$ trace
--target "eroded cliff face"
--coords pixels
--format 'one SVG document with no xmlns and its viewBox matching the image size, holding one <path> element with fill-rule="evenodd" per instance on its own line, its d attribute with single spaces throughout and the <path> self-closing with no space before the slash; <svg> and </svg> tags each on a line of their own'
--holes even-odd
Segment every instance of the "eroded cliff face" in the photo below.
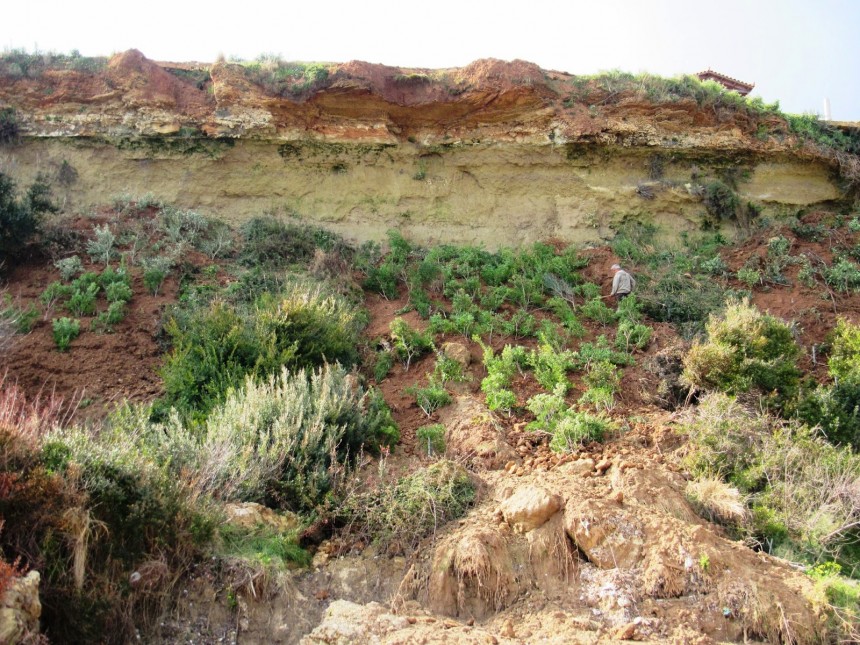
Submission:
<svg viewBox="0 0 860 645">
<path fill-rule="evenodd" d="M 483 60 L 458 70 L 405 70 L 356 62 L 330 67 L 325 83 L 283 98 L 252 82 L 240 64 L 220 63 L 211 66 L 208 80 L 197 85 L 132 51 L 116 56 L 100 72 L 47 71 L 38 79 L 6 79 L 0 87 L 0 103 L 17 109 L 23 135 L 17 144 L 0 147 L 0 170 L 26 182 L 40 172 L 54 179 L 55 192 L 69 211 L 109 202 L 114 195 L 151 193 L 168 203 L 204 211 L 235 223 L 265 212 L 286 212 L 322 224 L 354 240 L 379 239 L 392 227 L 421 242 L 481 242 L 493 247 L 555 237 L 578 243 L 608 238 L 630 217 L 657 223 L 668 234 L 700 227 L 704 211 L 700 186 L 711 178 L 731 176 L 740 197 L 777 212 L 843 198 L 829 161 L 800 150 L 790 137 L 765 143 L 754 136 L 756 126 L 740 113 L 700 109 L 693 100 L 662 104 L 645 103 L 631 95 L 586 105 L 575 100 L 578 79 L 568 74 L 544 71 L 529 63 Z"/>
</svg>

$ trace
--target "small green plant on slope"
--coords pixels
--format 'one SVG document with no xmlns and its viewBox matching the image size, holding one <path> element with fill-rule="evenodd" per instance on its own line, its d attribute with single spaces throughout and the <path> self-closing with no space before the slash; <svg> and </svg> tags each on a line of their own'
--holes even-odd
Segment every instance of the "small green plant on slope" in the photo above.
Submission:
<svg viewBox="0 0 860 645">
<path fill-rule="evenodd" d="M 87 252 L 94 262 L 99 262 L 107 266 L 116 255 L 115 245 L 116 243 L 116 237 L 107 224 L 103 225 L 97 225 L 94 229 L 94 238 L 87 242 Z"/>
<path fill-rule="evenodd" d="M 487 407 L 491 410 L 501 410 L 509 413 L 516 404 L 516 395 L 510 387 L 515 373 L 526 365 L 527 355 L 524 347 L 506 345 L 500 355 L 496 355 L 490 347 L 482 342 L 479 337 L 473 339 L 480 344 L 483 350 L 483 361 L 488 373 L 481 383 L 481 389 L 485 394 Z"/>
<path fill-rule="evenodd" d="M 53 330 L 53 337 L 56 345 L 59 351 L 67 351 L 71 343 L 80 334 L 80 322 L 66 317 L 55 319 L 52 324 Z"/>
<path fill-rule="evenodd" d="M 622 320 L 618 325 L 616 335 L 615 344 L 616 348 L 623 352 L 628 353 L 633 349 L 644 349 L 648 344 L 650 340 L 652 332 L 651 328 L 644 324 L 635 322 L 628 320 Z"/>
<path fill-rule="evenodd" d="M 597 411 L 611 411 L 615 406 L 615 396 L 620 388 L 621 377 L 617 368 L 611 363 L 607 361 L 598 361 L 590 364 L 583 380 L 588 387 L 579 400 L 580 405 L 593 405 Z"/>
<path fill-rule="evenodd" d="M 398 356 L 404 364 L 406 370 L 408 370 L 413 360 L 417 357 L 425 353 L 432 351 L 434 346 L 432 340 L 428 334 L 412 328 L 406 321 L 398 317 L 393 320 L 390 325 L 391 337 L 394 349 Z"/>
<path fill-rule="evenodd" d="M 446 429 L 443 424 L 433 424 L 420 427 L 416 432 L 416 436 L 420 446 L 426 446 L 428 456 L 437 455 L 443 455 L 445 451 L 445 435 Z"/>
<path fill-rule="evenodd" d="M 281 294 L 259 297 L 253 306 L 235 305 L 219 300 L 175 314 L 165 327 L 174 345 L 162 369 L 165 388 L 165 403 L 197 418 L 205 417 L 214 406 L 223 401 L 228 390 L 240 386 L 247 374 L 259 378 L 277 373 L 283 365 L 290 369 L 306 368 L 337 361 L 347 365 L 355 364 L 361 320 L 355 308 L 342 298 L 324 293 L 318 287 L 296 284 Z"/>
<path fill-rule="evenodd" d="M 54 265 L 60 272 L 62 280 L 67 282 L 71 280 L 76 276 L 84 271 L 84 268 L 80 258 L 76 255 L 56 261 Z"/>
<path fill-rule="evenodd" d="M 452 397 L 444 387 L 437 383 L 431 381 L 426 387 L 411 386 L 406 389 L 406 393 L 414 396 L 418 405 L 428 418 L 439 408 L 449 405 L 452 401 Z"/>
<path fill-rule="evenodd" d="M 565 395 L 571 384 L 566 373 L 576 365 L 576 354 L 569 350 L 556 350 L 543 336 L 537 350 L 532 350 L 527 357 L 527 363 L 534 371 L 535 377 L 544 389 L 552 392 L 558 387 Z"/>
<path fill-rule="evenodd" d="M 546 433 L 551 435 L 550 448 L 557 452 L 569 452 L 591 441 L 600 441 L 614 426 L 607 417 L 577 411 L 569 406 L 565 400 L 561 387 L 557 387 L 552 393 L 538 394 L 531 398 L 527 404 L 528 409 L 535 415 L 536 419 L 528 425 L 529 429 Z"/>
</svg>

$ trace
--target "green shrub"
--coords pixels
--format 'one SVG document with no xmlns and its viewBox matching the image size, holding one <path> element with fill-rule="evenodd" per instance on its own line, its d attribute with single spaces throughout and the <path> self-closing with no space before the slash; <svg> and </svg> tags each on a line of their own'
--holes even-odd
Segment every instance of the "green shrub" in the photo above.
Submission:
<svg viewBox="0 0 860 645">
<path fill-rule="evenodd" d="M 83 272 L 84 268 L 80 258 L 76 255 L 56 261 L 54 265 L 60 272 L 62 280 L 66 281 L 70 281 L 77 275 Z"/>
<path fill-rule="evenodd" d="M 70 343 L 80 334 L 80 322 L 66 317 L 52 320 L 53 336 L 56 345 L 59 351 L 66 351 L 70 348 Z"/>
<path fill-rule="evenodd" d="M 59 301 L 69 298 L 75 291 L 73 287 L 69 285 L 65 285 L 58 281 L 55 281 L 48 285 L 39 297 L 40 302 L 47 308 L 51 307 Z"/>
<path fill-rule="evenodd" d="M 426 446 L 428 457 L 434 454 L 441 455 L 445 453 L 445 437 L 446 427 L 442 424 L 432 424 L 420 427 L 416 431 L 416 436 L 420 446 Z"/>
<path fill-rule="evenodd" d="M 576 365 L 576 356 L 574 352 L 567 350 L 561 351 L 554 348 L 549 343 L 541 342 L 537 349 L 530 352 L 527 358 L 527 363 L 534 371 L 537 380 L 546 391 L 554 391 L 557 387 L 565 394 L 571 385 L 567 377 L 567 372 Z"/>
<path fill-rule="evenodd" d="M 718 220 L 732 220 L 737 218 L 737 214 L 741 204 L 740 200 L 734 190 L 720 180 L 713 180 L 706 185 L 704 191 L 704 203 L 707 210 L 710 215 Z"/>
<path fill-rule="evenodd" d="M 167 276 L 167 272 L 161 269 L 155 268 L 152 268 L 145 270 L 143 277 L 144 284 L 146 288 L 151 294 L 155 296 L 163 283 Z"/>
<path fill-rule="evenodd" d="M 87 252 L 93 261 L 108 265 L 112 259 L 116 256 L 115 243 L 116 245 L 116 237 L 107 224 L 103 225 L 96 225 L 94 229 L 94 238 L 87 242 Z"/>
<path fill-rule="evenodd" d="M 95 283 L 91 283 L 85 287 L 78 287 L 71 295 L 66 305 L 67 309 L 76 316 L 91 316 L 95 314 L 97 297 L 100 287 Z"/>
<path fill-rule="evenodd" d="M 594 406 L 597 411 L 603 410 L 610 411 L 615 405 L 615 396 L 620 388 L 621 375 L 613 364 L 607 361 L 598 361 L 590 363 L 583 379 L 584 384 L 587 385 L 587 389 L 579 399 L 580 404 Z"/>
<path fill-rule="evenodd" d="M 444 386 L 448 383 L 468 382 L 469 376 L 464 373 L 462 364 L 452 358 L 450 358 L 439 352 L 437 356 L 433 371 L 429 378 L 433 382 L 437 383 Z"/>
<path fill-rule="evenodd" d="M 406 393 L 415 397 L 416 402 L 423 412 L 429 417 L 438 409 L 448 405 L 452 402 L 452 398 L 445 388 L 435 383 L 431 383 L 424 387 L 411 386 L 406 389 Z"/>
<path fill-rule="evenodd" d="M 126 302 L 121 300 L 110 303 L 107 310 L 98 314 L 95 319 L 93 324 L 94 328 L 99 328 L 105 331 L 112 331 L 114 326 L 120 323 L 127 316 Z"/>
<path fill-rule="evenodd" d="M 593 415 L 583 412 L 569 412 L 562 417 L 556 425 L 549 447 L 556 452 L 570 452 L 593 441 L 602 441 L 604 437 L 613 427 L 611 422 L 607 417 Z"/>
<path fill-rule="evenodd" d="M 109 303 L 126 303 L 131 300 L 133 294 L 130 286 L 124 282 L 115 282 L 109 283 L 106 288 L 106 297 Z"/>
<path fill-rule="evenodd" d="M 426 536 L 433 534 L 445 524 L 464 515 L 476 499 L 476 490 L 467 472 L 460 465 L 448 460 L 441 460 L 406 477 L 393 484 L 382 483 L 375 489 L 362 493 L 351 495 L 346 498 L 339 512 L 341 519 L 353 533 L 357 533 L 371 539 L 386 553 L 412 553 Z"/>
<path fill-rule="evenodd" d="M 394 363 L 394 352 L 389 350 L 385 350 L 376 352 L 376 359 L 373 366 L 374 378 L 379 384 L 389 373 Z"/>
<path fill-rule="evenodd" d="M 629 352 L 634 348 L 643 349 L 647 346 L 650 341 L 652 332 L 651 328 L 646 325 L 626 320 L 622 320 L 618 325 L 616 334 L 615 345 L 620 351 Z"/>
<path fill-rule="evenodd" d="M 323 502 L 332 487 L 337 468 L 349 467 L 363 448 L 375 449 L 390 439 L 390 430 L 370 423 L 369 419 L 379 419 L 378 415 L 367 415 L 368 398 L 341 367 L 328 365 L 310 373 L 301 370 L 292 375 L 285 370 L 261 383 L 249 377 L 242 388 L 229 394 L 225 402 L 211 413 L 205 425 L 205 434 L 201 446 L 199 471 L 207 476 L 201 484 L 204 491 L 225 500 L 252 501 L 297 511 L 311 510 Z"/>
<path fill-rule="evenodd" d="M 817 386 L 802 397 L 797 408 L 798 417 L 810 425 L 819 425 L 827 439 L 833 443 L 853 446 L 856 450 L 860 449 L 860 327 L 840 317 L 833 332 L 830 354 L 828 361 L 829 373 L 833 380 L 832 384 Z"/>
<path fill-rule="evenodd" d="M 652 319 L 659 322 L 669 322 L 680 326 L 683 334 L 689 337 L 702 330 L 710 314 L 719 310 L 724 306 L 727 292 L 718 282 L 708 277 L 697 277 L 669 268 L 661 271 L 648 283 L 643 285 L 636 295 L 642 306 L 642 311 Z"/>
<path fill-rule="evenodd" d="M 746 300 L 729 302 L 723 317 L 712 316 L 707 325 L 708 341 L 695 343 L 685 358 L 682 378 L 690 385 L 702 389 L 715 389 L 731 394 L 746 392 L 753 389 L 766 396 L 772 397 L 777 405 L 783 405 L 797 393 L 800 374 L 797 364 L 800 350 L 788 325 L 768 314 L 763 314 Z"/>
<path fill-rule="evenodd" d="M 510 388 L 513 377 L 518 370 L 527 364 L 527 355 L 524 347 L 506 345 L 501 354 L 497 356 L 490 347 L 477 338 L 473 339 L 480 344 L 484 353 L 483 361 L 488 373 L 486 377 L 482 380 L 481 387 L 486 396 L 486 405 L 491 410 L 502 410 L 509 413 L 516 403 L 516 396 Z"/>
<path fill-rule="evenodd" d="M 407 371 L 413 359 L 421 355 L 433 350 L 434 346 L 432 340 L 428 334 L 412 328 L 406 321 L 398 317 L 393 320 L 390 324 L 390 329 L 394 350 L 400 359 L 404 364 Z"/>
<path fill-rule="evenodd" d="M 620 389 L 621 376 L 617 367 L 608 361 L 596 361 L 589 364 L 586 374 L 583 378 L 583 382 L 590 388 L 605 388 L 614 394 Z"/>
<path fill-rule="evenodd" d="M 527 407 L 537 418 L 526 427 L 532 430 L 541 431 L 551 435 L 550 448 L 558 452 L 568 452 L 590 441 L 601 441 L 605 432 L 613 426 L 607 418 L 576 411 L 568 405 L 564 398 L 564 389 L 559 385 L 552 393 L 535 395 L 527 402 Z"/>
<path fill-rule="evenodd" d="M 752 288 L 763 283 L 762 273 L 758 270 L 745 266 L 738 270 L 737 274 L 737 279 L 744 283 L 749 287 Z"/>
<path fill-rule="evenodd" d="M 170 319 L 165 329 L 174 345 L 162 368 L 166 404 L 198 418 L 203 416 L 223 399 L 228 390 L 239 386 L 247 375 L 262 377 L 277 373 L 283 365 L 292 370 L 337 361 L 350 365 L 355 362 L 361 321 L 353 307 L 339 297 L 326 295 L 319 289 L 298 284 L 277 297 L 260 297 L 254 307 L 233 306 L 219 300 Z"/>
<path fill-rule="evenodd" d="M 692 422 L 686 427 L 694 449 L 685 462 L 694 475 L 719 476 L 729 481 L 745 494 L 752 495 L 752 530 L 768 551 L 816 563 L 833 559 L 858 536 L 857 523 L 860 519 L 860 509 L 853 487 L 860 476 L 860 458 L 850 450 L 834 446 L 806 426 L 786 422 L 748 410 L 726 395 L 715 393 L 704 396 Z"/>
<path fill-rule="evenodd" d="M 616 320 L 616 312 L 607 306 L 603 300 L 599 298 L 594 298 L 585 302 L 580 308 L 580 313 L 585 317 L 600 323 L 601 325 L 605 326 L 610 324 Z"/>
<path fill-rule="evenodd" d="M 832 266 L 824 269 L 824 276 L 826 283 L 839 291 L 846 292 L 853 292 L 860 291 L 860 267 L 856 264 L 845 258 L 839 258 Z"/>
<path fill-rule="evenodd" d="M 595 362 L 601 362 L 605 361 L 618 366 L 626 366 L 633 365 L 635 361 L 631 355 L 625 352 L 614 351 L 610 346 L 605 336 L 600 335 L 593 343 L 582 343 L 577 353 L 576 367 L 581 369 L 586 368 Z"/>
<path fill-rule="evenodd" d="M 41 216 L 47 212 L 54 212 L 58 210 L 50 201 L 50 189 L 44 178 L 40 175 L 27 191 L 25 197 L 17 198 L 15 182 L 0 171 L 0 257 L 9 260 L 17 258 L 27 244 L 39 230 L 41 223 Z"/>
<path fill-rule="evenodd" d="M 564 299 L 558 297 L 554 297 L 547 300 L 546 305 L 559 320 L 570 335 L 576 338 L 580 338 L 585 335 L 586 330 L 575 314 L 570 304 Z"/>
<path fill-rule="evenodd" d="M 292 221 L 270 216 L 263 216 L 252 219 L 241 227 L 240 232 L 243 242 L 240 260 L 245 266 L 272 269 L 284 268 L 297 264 L 307 264 L 314 256 L 317 249 L 344 254 L 348 253 L 348 248 L 341 238 L 330 231 L 296 220 Z"/>
</svg>

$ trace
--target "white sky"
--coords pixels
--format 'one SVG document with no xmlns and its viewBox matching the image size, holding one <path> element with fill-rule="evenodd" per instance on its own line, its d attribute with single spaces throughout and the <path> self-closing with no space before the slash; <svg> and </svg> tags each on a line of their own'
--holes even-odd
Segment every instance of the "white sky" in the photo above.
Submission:
<svg viewBox="0 0 860 645">
<path fill-rule="evenodd" d="M 584 74 L 616 68 L 633 72 L 645 71 L 666 76 L 700 71 L 708 67 L 757 86 L 752 93 L 768 102 L 778 100 L 784 112 L 823 114 L 823 99 L 829 97 L 835 120 L 860 120 L 860 0 L 724 0 L 702 3 L 691 0 L 531 0 L 527 2 L 451 0 L 395 1 L 390 0 L 278 1 L 212 2 L 151 0 L 144 2 L 89 0 L 9 0 L 0 11 L 0 48 L 68 52 L 75 48 L 85 55 L 107 55 L 135 47 L 153 60 L 212 61 L 220 54 L 251 59 L 262 53 L 276 53 L 289 60 L 339 62 L 357 59 L 396 66 L 432 68 L 462 66 L 478 58 L 525 59 L 548 69 Z"/>
</svg>

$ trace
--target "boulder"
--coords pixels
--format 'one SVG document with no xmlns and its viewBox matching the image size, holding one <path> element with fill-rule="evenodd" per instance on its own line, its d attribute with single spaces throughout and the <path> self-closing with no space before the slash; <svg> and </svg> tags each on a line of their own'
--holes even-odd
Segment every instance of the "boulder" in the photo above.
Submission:
<svg viewBox="0 0 860 645">
<path fill-rule="evenodd" d="M 562 507 L 562 499 L 557 495 L 551 494 L 544 489 L 536 486 L 527 485 L 519 488 L 508 498 L 501 503 L 500 510 L 505 520 L 516 532 L 525 533 L 541 526 Z"/>
<path fill-rule="evenodd" d="M 230 503 L 225 506 L 225 511 L 227 515 L 226 523 L 243 528 L 252 529 L 261 524 L 282 532 L 288 532 L 296 529 L 300 526 L 301 522 L 297 515 L 288 512 L 284 513 L 279 513 L 257 503 L 249 502 L 245 503 Z"/>
<path fill-rule="evenodd" d="M 468 348 L 464 344 L 457 342 L 446 342 L 442 347 L 442 351 L 444 356 L 457 362 L 465 369 L 471 364 L 471 354 Z"/>
</svg>

